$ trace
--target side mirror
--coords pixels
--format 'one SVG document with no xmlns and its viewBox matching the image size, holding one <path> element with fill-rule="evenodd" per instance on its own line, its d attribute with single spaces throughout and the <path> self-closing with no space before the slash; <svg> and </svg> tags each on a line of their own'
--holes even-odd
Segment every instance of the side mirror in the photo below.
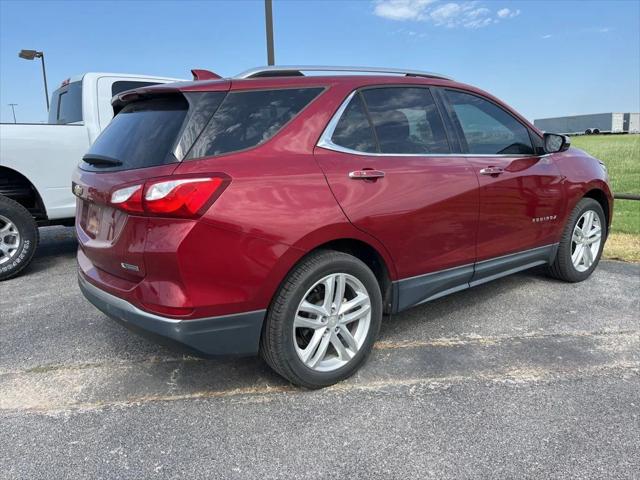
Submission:
<svg viewBox="0 0 640 480">
<path fill-rule="evenodd" d="M 544 133 L 544 145 L 546 153 L 553 153 L 562 152 L 568 150 L 570 146 L 570 140 L 568 136 L 558 134 L 550 133 Z"/>
</svg>

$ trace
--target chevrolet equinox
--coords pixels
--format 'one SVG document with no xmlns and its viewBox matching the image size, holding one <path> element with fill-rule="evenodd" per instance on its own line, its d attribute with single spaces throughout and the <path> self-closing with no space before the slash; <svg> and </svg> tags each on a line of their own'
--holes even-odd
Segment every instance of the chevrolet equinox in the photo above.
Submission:
<svg viewBox="0 0 640 480">
<path fill-rule="evenodd" d="M 372 68 L 320 67 L 265 67 L 226 80 L 208 71 L 194 71 L 194 81 L 145 87 L 121 93 L 112 100 L 116 116 L 92 146 L 75 172 L 72 186 L 77 202 L 79 284 L 85 296 L 101 311 L 130 328 L 207 356 L 260 354 L 275 371 L 297 385 L 313 389 L 330 385 L 355 373 L 372 350 L 383 316 L 541 264 L 552 277 L 573 283 L 587 279 L 598 264 L 612 217 L 613 200 L 604 164 L 570 145 L 568 137 L 539 131 L 514 110 L 486 92 L 437 74 Z"/>
</svg>

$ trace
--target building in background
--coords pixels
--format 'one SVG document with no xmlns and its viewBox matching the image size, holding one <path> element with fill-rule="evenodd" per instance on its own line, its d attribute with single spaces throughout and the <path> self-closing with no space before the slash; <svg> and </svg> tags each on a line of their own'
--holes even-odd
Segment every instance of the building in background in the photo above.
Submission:
<svg viewBox="0 0 640 480">
<path fill-rule="evenodd" d="M 590 114 L 538 119 L 534 120 L 534 125 L 542 131 L 566 134 L 588 134 L 611 133 L 640 133 L 640 113 L 615 113 L 610 113 Z"/>
</svg>

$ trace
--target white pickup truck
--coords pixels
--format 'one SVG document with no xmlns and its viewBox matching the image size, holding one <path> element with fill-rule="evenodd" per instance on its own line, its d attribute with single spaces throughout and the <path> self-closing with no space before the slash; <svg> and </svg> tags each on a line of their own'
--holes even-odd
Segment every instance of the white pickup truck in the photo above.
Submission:
<svg viewBox="0 0 640 480">
<path fill-rule="evenodd" d="M 180 79 L 109 73 L 88 73 L 65 81 L 60 88 L 53 93 L 47 124 L 0 124 L 0 281 L 15 275 L 31 261 L 39 240 L 38 226 L 58 224 L 72 225 L 75 213 L 75 198 L 71 191 L 71 175 L 84 154 L 111 120 L 114 114 L 111 104 L 112 97 L 123 91 L 148 85 L 181 81 Z"/>
</svg>

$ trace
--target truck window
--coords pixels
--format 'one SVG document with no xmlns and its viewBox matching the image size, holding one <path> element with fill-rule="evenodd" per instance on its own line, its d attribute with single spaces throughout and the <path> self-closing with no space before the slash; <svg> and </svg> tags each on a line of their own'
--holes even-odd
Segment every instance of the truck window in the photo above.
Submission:
<svg viewBox="0 0 640 480">
<path fill-rule="evenodd" d="M 82 108 L 82 82 L 78 81 L 65 85 L 54 92 L 52 96 L 52 101 L 50 106 L 48 123 L 53 124 L 65 124 L 79 122 L 83 121 Z"/>
<path fill-rule="evenodd" d="M 129 90 L 158 84 L 158 82 L 134 81 L 115 81 L 112 85 L 112 96 L 118 95 L 120 93 Z"/>
</svg>

